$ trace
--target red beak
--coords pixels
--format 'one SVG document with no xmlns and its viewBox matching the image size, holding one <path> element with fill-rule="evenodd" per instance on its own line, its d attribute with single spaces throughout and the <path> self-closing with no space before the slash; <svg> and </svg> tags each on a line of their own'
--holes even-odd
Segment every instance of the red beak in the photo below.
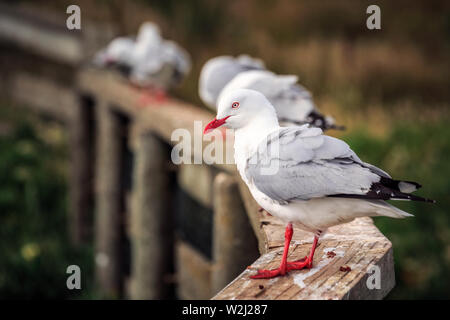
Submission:
<svg viewBox="0 0 450 320">
<path fill-rule="evenodd" d="M 227 116 L 227 117 L 220 119 L 215 119 L 206 125 L 205 129 L 204 130 L 203 134 L 205 134 L 213 130 L 214 129 L 219 127 L 223 125 L 230 116 Z"/>
</svg>

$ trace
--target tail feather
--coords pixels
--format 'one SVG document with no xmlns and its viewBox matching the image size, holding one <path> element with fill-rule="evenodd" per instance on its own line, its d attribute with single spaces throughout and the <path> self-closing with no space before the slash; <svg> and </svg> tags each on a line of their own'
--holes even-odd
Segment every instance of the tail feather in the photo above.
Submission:
<svg viewBox="0 0 450 320">
<path fill-rule="evenodd" d="M 328 195 L 331 197 L 336 197 L 357 198 L 371 200 L 369 199 L 376 200 L 374 199 L 385 200 L 407 200 L 434 203 L 437 201 L 430 199 L 411 194 L 413 192 L 422 186 L 416 182 L 395 180 L 385 177 L 380 177 L 380 181 L 372 184 L 370 189 L 367 193 L 363 194 L 342 194 Z"/>
<path fill-rule="evenodd" d="M 402 210 L 384 201 L 380 200 L 371 200 L 370 202 L 374 205 L 375 209 L 375 213 L 379 216 L 385 216 L 393 218 L 400 218 L 413 217 L 413 215 Z"/>
<path fill-rule="evenodd" d="M 436 203 L 436 201 L 432 199 L 430 199 L 407 193 L 396 192 L 393 197 L 389 198 L 392 200 L 408 200 L 415 201 L 432 203 Z"/>
<path fill-rule="evenodd" d="M 417 190 L 422 187 L 419 183 L 411 181 L 409 181 L 395 180 L 390 178 L 382 177 L 380 181 L 380 183 L 387 187 L 391 188 L 391 189 L 399 191 L 403 193 L 411 193 Z"/>
<path fill-rule="evenodd" d="M 395 200 L 408 200 L 426 202 L 435 203 L 435 200 L 429 199 L 415 195 L 410 194 L 422 187 L 419 183 L 411 181 L 396 180 L 384 177 L 381 177 L 380 182 L 383 186 L 391 189 L 391 195 L 390 199 Z"/>
<path fill-rule="evenodd" d="M 346 130 L 346 126 L 342 125 L 337 125 L 333 123 L 334 124 L 327 124 L 327 129 L 331 129 L 343 131 Z"/>
</svg>

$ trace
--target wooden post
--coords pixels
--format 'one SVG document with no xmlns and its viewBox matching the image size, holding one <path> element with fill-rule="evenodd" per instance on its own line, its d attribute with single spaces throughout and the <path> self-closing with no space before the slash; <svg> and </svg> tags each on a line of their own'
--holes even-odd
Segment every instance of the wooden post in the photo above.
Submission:
<svg viewBox="0 0 450 320">
<path fill-rule="evenodd" d="M 214 184 L 214 211 L 213 234 L 213 250 L 214 266 L 212 276 L 212 291 L 214 294 L 222 289 L 235 278 L 249 265 L 259 256 L 258 248 L 258 244 L 241 199 L 237 181 L 234 177 L 224 173 L 220 173 L 215 177 Z"/>
<path fill-rule="evenodd" d="M 256 269 L 271 269 L 279 266 L 283 249 L 284 235 L 284 223 L 273 217 L 264 216 L 260 221 L 264 221 L 262 232 L 266 233 L 268 251 L 253 263 L 250 269 L 246 269 L 235 279 L 213 298 L 220 300 L 237 299 L 278 300 L 296 300 L 315 299 L 319 300 L 338 299 L 383 299 L 395 285 L 395 276 L 391 242 L 383 236 L 368 217 L 356 219 L 352 222 L 331 227 L 321 239 L 315 253 L 313 267 L 308 269 L 290 271 L 286 276 L 269 279 L 250 279 L 251 275 L 256 273 Z M 309 252 L 312 241 L 312 234 L 294 227 L 294 233 L 289 255 L 289 260 L 294 261 L 305 257 Z"/>
<path fill-rule="evenodd" d="M 133 180 L 133 201 L 131 218 L 132 248 L 132 281 L 130 295 L 132 299 L 156 299 L 167 298 L 169 291 L 169 287 L 167 279 L 173 265 L 173 219 L 170 206 L 170 177 L 168 172 L 169 152 L 166 145 L 157 137 L 150 132 L 138 134 Z"/>
<path fill-rule="evenodd" d="M 92 232 L 93 194 L 93 163 L 94 159 L 93 144 L 93 99 L 81 95 L 79 103 L 74 109 L 72 118 L 70 121 L 71 170 L 70 189 L 69 230 L 72 243 L 76 245 L 87 242 Z"/>
<path fill-rule="evenodd" d="M 254 233 L 258 241 L 259 253 L 266 253 L 268 249 L 267 244 L 268 242 L 267 235 L 262 229 L 263 224 L 262 223 L 261 218 L 263 215 L 259 210 L 259 206 L 254 199 L 244 181 L 238 177 L 239 181 L 238 183 L 241 196 L 243 202 L 251 225 Z"/>
<path fill-rule="evenodd" d="M 96 175 L 96 205 L 95 228 L 95 246 L 96 278 L 99 291 L 103 296 L 112 298 L 121 296 L 121 242 L 122 232 L 121 228 L 122 182 L 123 129 L 123 119 L 105 104 L 101 104 L 97 106 L 97 126 L 98 124 Z"/>
</svg>

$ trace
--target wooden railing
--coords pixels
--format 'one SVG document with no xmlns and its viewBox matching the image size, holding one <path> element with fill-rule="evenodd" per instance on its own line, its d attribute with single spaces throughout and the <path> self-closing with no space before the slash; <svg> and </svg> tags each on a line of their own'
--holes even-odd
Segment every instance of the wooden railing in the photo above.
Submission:
<svg viewBox="0 0 450 320">
<path fill-rule="evenodd" d="M 270 268 L 279 265 L 284 239 L 284 225 L 276 219 L 261 212 L 237 173 L 234 165 L 212 164 L 183 164 L 175 167 L 170 161 L 171 137 L 174 130 L 181 128 L 187 129 L 194 139 L 203 139 L 200 132 L 194 131 L 194 121 L 202 121 L 203 126 L 215 116 L 204 109 L 170 98 L 161 103 L 142 103 L 142 93 L 115 73 L 82 66 L 80 61 L 65 61 L 71 72 L 65 84 L 50 76 L 22 67 L 13 66 L 3 76 L 6 86 L 1 93 L 8 98 L 50 115 L 66 124 L 70 132 L 71 162 L 71 200 L 69 225 L 74 243 L 89 241 L 92 230 L 95 246 L 96 277 L 99 290 L 106 297 L 127 297 L 135 299 L 155 299 L 169 297 L 172 282 L 177 282 L 178 298 L 195 299 L 370 299 L 382 299 L 395 286 L 392 245 L 377 229 L 370 218 L 359 218 L 350 223 L 334 227 L 321 239 L 312 269 L 293 272 L 286 276 L 270 280 L 250 280 L 251 268 Z M 175 237 L 172 206 L 174 199 L 171 177 L 175 173 L 178 186 L 199 203 L 213 210 L 212 259 L 208 259 L 194 247 Z M 296 229 L 289 257 L 296 259 L 305 256 L 311 244 L 312 235 Z M 13 51 L 23 51 L 24 59 L 33 45 L 28 46 L 27 37 L 7 35 L 0 23 L 0 41 L 14 44 Z M 131 191 L 124 187 L 125 148 L 131 149 L 134 154 Z M 123 267 L 122 237 L 130 238 L 131 246 L 131 275 L 126 278 Z M 375 267 L 380 276 L 380 287 L 376 289 L 366 283 Z M 59 55 L 36 49 L 31 53 L 51 60 Z M 14 20 L 15 15 L 7 15 L 10 23 L 26 24 L 26 19 Z M 94 226 L 89 225 L 89 215 L 95 213 Z M 193 152 L 203 152 L 208 143 L 204 142 L 200 150 L 192 148 Z M 232 144 L 225 144 L 226 152 L 233 153 Z M 48 31 L 43 27 L 34 31 L 45 35 Z M 82 46 L 81 36 L 77 45 Z M 175 267 L 176 277 L 171 276 Z"/>
</svg>

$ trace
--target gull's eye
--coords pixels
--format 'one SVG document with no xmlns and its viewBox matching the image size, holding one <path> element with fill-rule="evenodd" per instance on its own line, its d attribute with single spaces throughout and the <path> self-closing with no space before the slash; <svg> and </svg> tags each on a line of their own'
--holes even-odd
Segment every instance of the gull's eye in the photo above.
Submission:
<svg viewBox="0 0 450 320">
<path fill-rule="evenodd" d="M 239 102 L 233 102 L 232 104 L 232 108 L 235 109 L 237 109 L 239 106 Z"/>
</svg>

